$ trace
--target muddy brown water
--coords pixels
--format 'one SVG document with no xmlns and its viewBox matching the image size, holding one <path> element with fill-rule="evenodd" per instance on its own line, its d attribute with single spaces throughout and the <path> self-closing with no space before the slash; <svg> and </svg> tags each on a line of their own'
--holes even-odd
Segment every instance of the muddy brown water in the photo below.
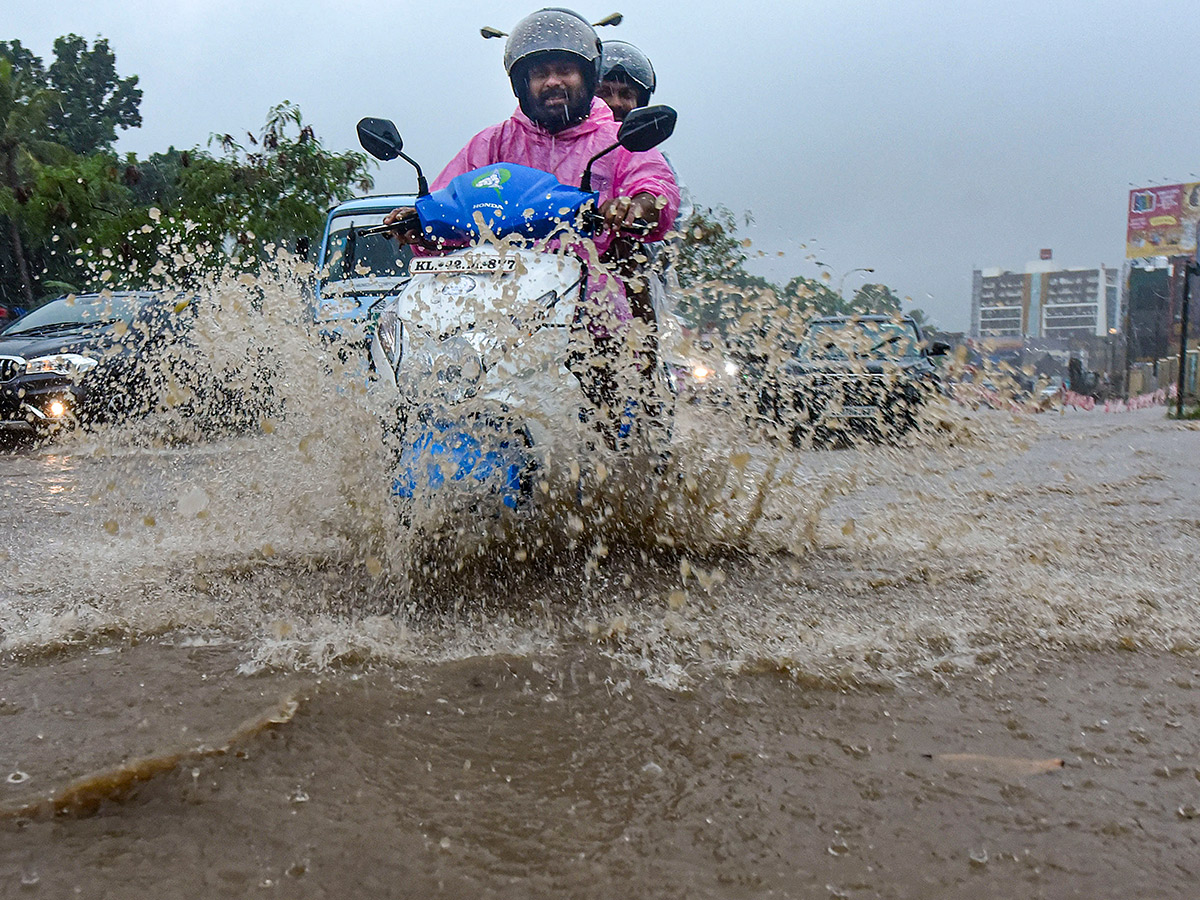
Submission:
<svg viewBox="0 0 1200 900">
<path fill-rule="evenodd" d="M 0 458 L 0 629 L 0 896 L 93 897 L 559 896 L 768 897 L 1193 897 L 1200 864 L 1200 673 L 1198 432 L 1155 411 L 1028 417 L 960 412 L 936 440 L 892 448 L 793 453 L 768 441 L 733 442 L 721 411 L 691 411 L 674 475 L 682 501 L 624 515 L 637 540 L 568 548 L 519 570 L 461 580 L 387 556 L 387 509 L 372 505 L 373 468 L 336 436 L 283 427 L 259 438 L 150 449 L 88 436 Z"/>
</svg>

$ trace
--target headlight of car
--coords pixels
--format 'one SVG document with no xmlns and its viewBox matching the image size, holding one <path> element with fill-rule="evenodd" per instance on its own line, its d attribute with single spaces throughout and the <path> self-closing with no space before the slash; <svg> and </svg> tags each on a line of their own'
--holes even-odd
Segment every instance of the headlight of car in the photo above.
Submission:
<svg viewBox="0 0 1200 900">
<path fill-rule="evenodd" d="M 377 333 L 380 344 L 393 368 L 399 364 L 403 348 L 403 327 L 394 308 L 387 308 L 380 313 L 377 329 Z"/>
<path fill-rule="evenodd" d="M 36 358 L 26 361 L 26 374 L 58 374 L 77 379 L 97 366 L 97 360 L 81 354 L 71 353 L 65 353 Z"/>
</svg>

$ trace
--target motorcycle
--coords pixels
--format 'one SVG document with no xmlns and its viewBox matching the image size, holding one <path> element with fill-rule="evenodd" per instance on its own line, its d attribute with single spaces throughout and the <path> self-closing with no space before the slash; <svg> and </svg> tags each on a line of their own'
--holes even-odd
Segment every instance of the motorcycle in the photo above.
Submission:
<svg viewBox="0 0 1200 900">
<path fill-rule="evenodd" d="M 418 171 L 417 213 L 393 224 L 359 230 L 358 235 L 416 230 L 429 241 L 454 248 L 441 255 L 414 255 L 408 266 L 409 279 L 381 304 L 369 354 L 380 383 L 396 403 L 398 456 L 392 492 L 404 501 L 443 495 L 457 487 L 472 508 L 517 509 L 530 505 L 552 457 L 574 459 L 580 449 L 605 445 L 616 454 L 661 466 L 667 456 L 673 403 L 664 367 L 645 365 L 630 377 L 602 375 L 617 387 L 605 414 L 585 388 L 599 369 L 589 359 L 590 343 L 584 312 L 595 284 L 609 278 L 586 239 L 599 228 L 598 194 L 590 190 L 592 164 L 620 146 L 637 153 L 652 149 L 673 133 L 676 111 L 660 106 L 637 109 L 622 123 L 617 142 L 589 160 L 579 187 L 560 184 L 552 174 L 509 163 L 492 164 L 456 177 L 445 189 L 430 193 L 419 165 L 404 153 L 401 136 L 391 121 L 367 117 L 357 125 L 361 145 L 379 160 L 404 159 Z"/>
</svg>

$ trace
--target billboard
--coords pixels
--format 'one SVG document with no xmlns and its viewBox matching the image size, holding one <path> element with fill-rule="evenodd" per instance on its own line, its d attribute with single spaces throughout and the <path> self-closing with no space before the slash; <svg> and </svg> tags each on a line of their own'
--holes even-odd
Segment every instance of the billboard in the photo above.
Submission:
<svg viewBox="0 0 1200 900">
<path fill-rule="evenodd" d="M 1197 224 L 1200 220 L 1200 182 L 1196 182 L 1130 190 L 1128 212 L 1126 257 L 1131 259 L 1161 256 L 1192 255 L 1197 251 L 1196 232 Z"/>
</svg>

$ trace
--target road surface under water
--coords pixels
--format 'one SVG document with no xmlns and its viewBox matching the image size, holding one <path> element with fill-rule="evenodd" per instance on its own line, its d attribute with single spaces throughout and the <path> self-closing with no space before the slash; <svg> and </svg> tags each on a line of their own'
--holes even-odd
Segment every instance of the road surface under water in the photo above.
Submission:
<svg viewBox="0 0 1200 900">
<path fill-rule="evenodd" d="M 610 486 L 603 538 L 521 540 L 541 553 L 509 556 L 493 535 L 469 562 L 398 532 L 381 471 L 363 440 L 302 420 L 229 441 L 150 447 L 95 434 L 0 458 L 0 724 L 0 897 L 332 896 L 993 897 L 1194 897 L 1200 828 L 1200 611 L 1198 430 L 1153 408 L 1120 415 L 961 413 L 902 447 L 800 452 L 746 437 L 724 410 L 696 409 L 682 416 L 670 481 L 655 503 L 622 505 Z"/>
</svg>

